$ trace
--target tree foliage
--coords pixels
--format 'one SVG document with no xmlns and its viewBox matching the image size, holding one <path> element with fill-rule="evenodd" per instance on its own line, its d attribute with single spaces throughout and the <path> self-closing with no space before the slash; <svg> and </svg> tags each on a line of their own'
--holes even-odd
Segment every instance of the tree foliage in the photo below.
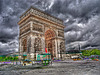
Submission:
<svg viewBox="0 0 100 75">
<path fill-rule="evenodd" d="M 98 49 L 93 49 L 91 50 L 83 50 L 81 51 L 83 56 L 87 56 L 96 55 L 100 55 L 100 50 Z"/>
<path fill-rule="evenodd" d="M 9 56 L 7 57 L 0 57 L 0 61 L 17 61 L 18 59 L 18 57 L 13 57 Z"/>
</svg>

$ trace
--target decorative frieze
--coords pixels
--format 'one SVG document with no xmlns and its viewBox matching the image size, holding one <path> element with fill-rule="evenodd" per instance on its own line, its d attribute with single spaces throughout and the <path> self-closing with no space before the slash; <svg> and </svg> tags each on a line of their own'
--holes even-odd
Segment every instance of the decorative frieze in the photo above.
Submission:
<svg viewBox="0 0 100 75">
<path fill-rule="evenodd" d="M 31 28 L 35 31 L 43 32 L 42 26 L 41 25 L 37 25 L 33 24 L 33 28 Z"/>
<path fill-rule="evenodd" d="M 20 30 L 20 35 L 21 35 L 29 31 L 30 29 L 30 25 L 28 25 L 26 26 L 21 29 Z"/>
<path fill-rule="evenodd" d="M 60 37 L 64 37 L 64 32 L 60 31 L 58 31 L 58 36 Z"/>
<path fill-rule="evenodd" d="M 35 20 L 32 20 L 34 24 L 39 24 L 43 25 L 46 24 L 42 22 L 34 19 Z"/>
</svg>

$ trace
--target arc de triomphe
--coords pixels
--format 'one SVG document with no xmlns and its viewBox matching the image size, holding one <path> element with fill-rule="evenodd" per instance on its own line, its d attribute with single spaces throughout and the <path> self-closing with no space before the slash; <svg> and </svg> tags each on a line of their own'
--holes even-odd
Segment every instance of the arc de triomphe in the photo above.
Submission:
<svg viewBox="0 0 100 75">
<path fill-rule="evenodd" d="M 37 53 L 42 54 L 40 53 L 45 53 L 45 47 L 47 50 L 49 54 L 50 52 L 52 59 L 53 57 L 60 58 L 61 56 L 61 52 L 64 52 L 65 50 L 65 45 L 64 32 L 64 28 L 63 21 L 46 13 L 36 8 L 32 7 L 30 7 L 25 13 L 24 12 L 20 18 L 20 21 L 18 22 L 19 26 L 20 33 L 19 34 L 19 51 L 20 55 L 27 54 L 27 58 L 34 58 L 34 54 Z"/>
</svg>

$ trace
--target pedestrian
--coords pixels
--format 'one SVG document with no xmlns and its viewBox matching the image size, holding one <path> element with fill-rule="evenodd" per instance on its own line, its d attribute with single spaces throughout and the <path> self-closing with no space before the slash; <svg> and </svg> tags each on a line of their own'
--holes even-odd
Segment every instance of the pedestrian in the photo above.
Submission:
<svg viewBox="0 0 100 75">
<path fill-rule="evenodd" d="M 51 66 L 52 64 L 52 58 L 51 60 Z"/>
<path fill-rule="evenodd" d="M 54 58 L 51 59 L 54 61 Z"/>
</svg>

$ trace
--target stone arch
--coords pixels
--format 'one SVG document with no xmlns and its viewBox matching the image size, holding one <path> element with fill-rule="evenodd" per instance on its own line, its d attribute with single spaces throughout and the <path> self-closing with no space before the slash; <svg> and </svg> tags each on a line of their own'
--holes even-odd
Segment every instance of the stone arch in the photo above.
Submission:
<svg viewBox="0 0 100 75">
<path fill-rule="evenodd" d="M 52 44 L 56 44 L 52 42 L 55 40 L 56 35 L 54 31 L 50 29 L 46 31 L 45 34 L 45 47 L 46 47 L 48 51 L 51 55 L 52 59 L 55 55 L 55 51 L 53 46 L 55 46 Z"/>
<path fill-rule="evenodd" d="M 56 37 L 56 34 L 54 30 L 48 29 L 45 33 L 45 40 L 48 40 L 53 38 Z"/>
</svg>

